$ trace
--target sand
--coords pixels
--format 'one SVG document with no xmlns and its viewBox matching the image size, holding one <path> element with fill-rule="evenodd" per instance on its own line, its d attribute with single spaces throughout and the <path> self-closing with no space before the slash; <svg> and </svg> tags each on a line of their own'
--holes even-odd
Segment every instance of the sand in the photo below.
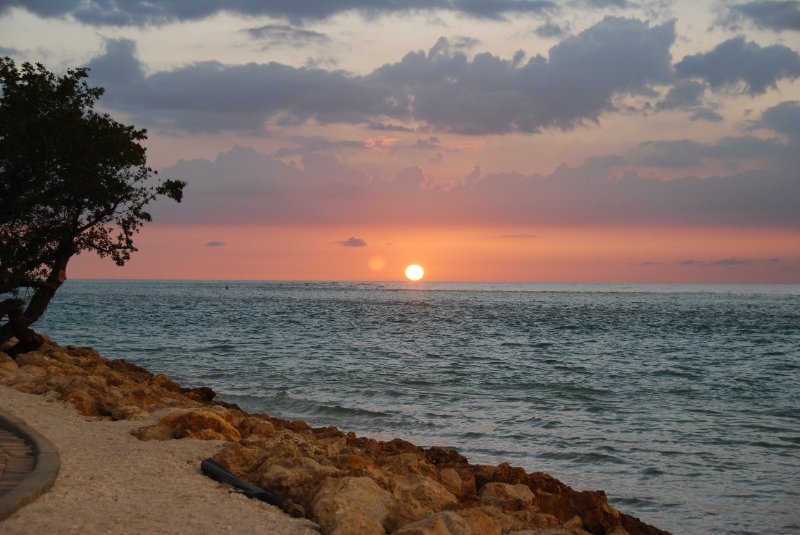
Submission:
<svg viewBox="0 0 800 535">
<path fill-rule="evenodd" d="M 130 430 L 156 422 L 159 414 L 148 420 L 130 421 L 111 421 L 79 415 L 71 406 L 47 396 L 31 395 L 0 385 L 0 408 L 20 418 L 55 444 L 61 455 L 61 470 L 52 489 L 1 523 L 0 530 L 4 535 L 47 533 L 74 534 L 112 533 L 119 534 L 160 534 L 251 533 L 299 535 L 318 535 L 317 526 L 308 520 L 291 518 L 275 507 L 240 495 L 202 475 L 199 468 L 201 460 L 212 455 L 225 442 L 192 440 L 140 441 L 129 434 Z"/>
</svg>

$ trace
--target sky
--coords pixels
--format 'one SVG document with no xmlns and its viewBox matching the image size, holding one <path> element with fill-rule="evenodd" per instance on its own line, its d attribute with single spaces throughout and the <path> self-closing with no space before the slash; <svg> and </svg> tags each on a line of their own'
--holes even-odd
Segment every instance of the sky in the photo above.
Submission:
<svg viewBox="0 0 800 535">
<path fill-rule="evenodd" d="M 748 283 L 800 283 L 800 1 L 567 0 L 408 0 L 244 1 L 0 0 L 0 53 L 19 61 L 40 62 L 55 72 L 88 65 L 90 84 L 106 88 L 99 107 L 120 121 L 148 129 L 148 159 L 161 177 L 187 180 L 184 202 L 159 201 L 152 206 L 154 221 L 144 227 L 136 242 L 140 250 L 124 268 L 85 254 L 71 261 L 68 277 L 82 278 L 318 280 L 402 280 L 406 265 L 421 264 L 429 281 Z"/>
</svg>

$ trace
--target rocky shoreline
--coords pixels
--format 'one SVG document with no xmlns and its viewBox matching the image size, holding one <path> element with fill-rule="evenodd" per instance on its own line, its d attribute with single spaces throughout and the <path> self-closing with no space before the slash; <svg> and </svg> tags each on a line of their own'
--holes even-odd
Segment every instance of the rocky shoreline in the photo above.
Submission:
<svg viewBox="0 0 800 535">
<path fill-rule="evenodd" d="M 548 474 L 523 470 L 504 463 L 498 466 L 474 465 L 453 449 L 419 447 L 400 439 L 383 442 L 346 433 L 333 427 L 313 428 L 301 421 L 286 421 L 263 414 L 249 414 L 237 406 L 216 400 L 211 388 L 183 388 L 163 374 L 156 375 L 127 361 L 107 359 L 91 348 L 62 347 L 48 340 L 41 348 L 12 358 L 0 351 L 0 383 L 23 392 L 46 395 L 71 403 L 80 414 L 116 420 L 141 420 L 164 413 L 157 423 L 136 428 L 131 433 L 141 440 L 201 439 L 226 441 L 213 457 L 236 475 L 281 496 L 289 513 L 315 521 L 324 535 L 365 535 L 391 533 L 399 535 L 515 534 L 520 535 L 660 535 L 668 533 L 611 507 L 602 491 L 576 491 Z"/>
</svg>

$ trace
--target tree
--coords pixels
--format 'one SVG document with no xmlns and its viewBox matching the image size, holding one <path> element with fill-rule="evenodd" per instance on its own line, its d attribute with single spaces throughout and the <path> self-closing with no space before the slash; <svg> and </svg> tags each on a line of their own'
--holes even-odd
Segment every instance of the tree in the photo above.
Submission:
<svg viewBox="0 0 800 535">
<path fill-rule="evenodd" d="M 0 345 L 15 337 L 20 341 L 10 351 L 15 354 L 38 347 L 43 339 L 29 327 L 39 319 L 66 278 L 67 264 L 74 255 L 88 251 L 111 259 L 122 267 L 136 249 L 133 239 L 144 223 L 152 220 L 145 206 L 162 195 L 181 202 L 185 182 L 178 180 L 155 181 L 156 172 L 146 165 L 146 148 L 140 144 L 147 138 L 145 130 L 115 122 L 108 114 L 95 111 L 94 106 L 105 90 L 87 85 L 88 68 L 75 68 L 58 77 L 40 64 L 23 63 L 18 70 L 13 60 L 5 56 L 0 62 L 0 292 L 6 299 L 0 301 L 0 322 L 7 320 L 0 328 Z M 29 288 L 32 294 L 29 300 L 19 298 L 21 288 Z"/>
</svg>

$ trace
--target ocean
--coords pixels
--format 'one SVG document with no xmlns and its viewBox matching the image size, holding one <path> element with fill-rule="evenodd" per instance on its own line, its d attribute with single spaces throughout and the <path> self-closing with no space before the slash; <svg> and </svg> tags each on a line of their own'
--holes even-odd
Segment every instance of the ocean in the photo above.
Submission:
<svg viewBox="0 0 800 535">
<path fill-rule="evenodd" d="M 800 285 L 660 285 L 173 281 L 67 281 L 36 328 L 60 343 L 94 347 L 107 357 L 124 358 L 157 373 L 165 373 L 185 386 L 211 386 L 223 400 L 238 403 L 242 408 L 382 439 L 401 437 L 419 445 L 455 447 L 473 462 L 495 464 L 506 461 L 531 471 L 544 471 L 577 489 L 604 489 L 615 507 L 677 534 L 798 534 L 800 525 Z"/>
</svg>

